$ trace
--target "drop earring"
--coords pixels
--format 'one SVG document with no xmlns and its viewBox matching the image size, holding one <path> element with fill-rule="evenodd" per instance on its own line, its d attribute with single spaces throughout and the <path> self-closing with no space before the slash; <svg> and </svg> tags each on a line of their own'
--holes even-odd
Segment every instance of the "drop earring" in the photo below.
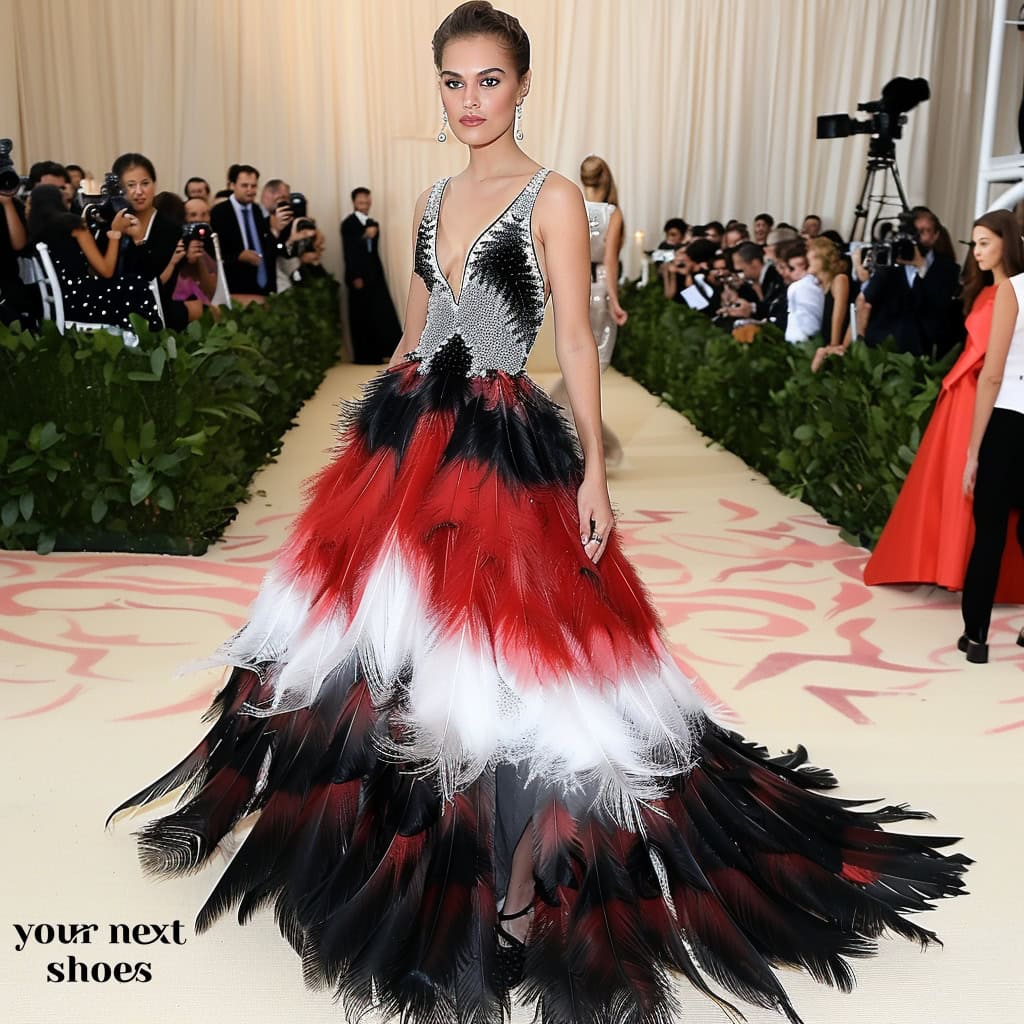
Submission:
<svg viewBox="0 0 1024 1024">
<path fill-rule="evenodd" d="M 442 111 L 442 128 L 437 137 L 437 141 L 440 143 L 446 142 L 447 138 L 448 118 L 446 109 Z"/>
<path fill-rule="evenodd" d="M 522 130 L 522 118 L 523 112 L 521 103 L 516 105 L 515 122 L 515 137 L 517 141 L 522 141 L 524 137 L 524 134 Z"/>
</svg>

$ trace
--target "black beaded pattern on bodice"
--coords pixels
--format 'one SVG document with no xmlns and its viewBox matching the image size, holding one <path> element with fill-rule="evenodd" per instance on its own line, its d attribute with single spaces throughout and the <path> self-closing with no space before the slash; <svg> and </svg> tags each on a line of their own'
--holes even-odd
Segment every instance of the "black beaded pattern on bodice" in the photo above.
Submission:
<svg viewBox="0 0 1024 1024">
<path fill-rule="evenodd" d="M 545 287 L 532 236 L 532 209 L 549 170 L 541 168 L 513 201 L 476 239 L 467 253 L 458 302 L 440 268 L 436 250 L 438 215 L 449 178 L 440 180 L 432 187 L 417 233 L 414 269 L 429 291 L 426 323 L 417 345 L 406 358 L 420 361 L 418 372 L 427 373 L 438 359 L 438 368 L 463 369 L 466 376 L 484 376 L 497 371 L 512 375 L 521 373 L 544 319 Z"/>
</svg>

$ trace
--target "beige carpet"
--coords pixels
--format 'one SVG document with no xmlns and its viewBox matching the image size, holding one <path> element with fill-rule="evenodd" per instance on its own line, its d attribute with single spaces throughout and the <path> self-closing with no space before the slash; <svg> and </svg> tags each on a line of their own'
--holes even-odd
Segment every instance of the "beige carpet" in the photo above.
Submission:
<svg viewBox="0 0 1024 1024">
<path fill-rule="evenodd" d="M 847 545 L 807 507 L 782 496 L 735 458 L 708 446 L 689 424 L 629 380 L 606 374 L 606 417 L 623 440 L 627 462 L 610 480 L 628 549 L 657 599 L 680 661 L 726 706 L 740 730 L 776 749 L 805 742 L 814 760 L 837 771 L 844 795 L 905 801 L 936 813 L 932 832 L 966 836 L 961 848 L 978 861 L 967 878 L 973 895 L 945 903 L 923 923 L 938 930 L 947 945 L 922 953 L 905 943 L 884 942 L 881 956 L 858 966 L 859 989 L 846 997 L 789 974 L 784 981 L 807 1024 L 1011 1022 L 1024 1017 L 1020 957 L 1012 951 L 1024 908 L 1014 870 L 1021 846 L 1024 651 L 1012 644 L 1024 609 L 997 608 L 990 665 L 968 667 L 954 647 L 960 624 L 956 597 L 924 588 L 867 590 L 859 581 L 865 553 Z M 156 883 L 142 877 L 130 832 L 146 819 L 123 820 L 109 833 L 102 826 L 108 810 L 177 761 L 205 731 L 199 719 L 219 681 L 213 672 L 176 678 L 175 667 L 207 653 L 237 627 L 300 501 L 300 483 L 328 458 L 337 399 L 355 394 L 366 374 L 348 365 L 332 371 L 287 440 L 279 460 L 259 475 L 256 491 L 221 544 L 201 559 L 99 554 L 0 554 L 0 749 L 4 750 L 3 820 L 4 826 L 2 1016 L 13 1024 L 223 1024 L 236 1021 L 299 1024 L 342 1019 L 327 994 L 304 990 L 297 960 L 266 913 L 243 929 L 228 919 L 198 938 L 191 924 L 221 865 L 186 880 Z M 120 962 L 123 980 L 48 981 L 51 962 L 66 972 L 71 956 L 102 979 Z M 687 993 L 689 1024 L 725 1020 L 713 1006 Z M 110 944 L 111 924 L 169 926 L 138 932 L 139 943 Z M 60 925 L 97 924 L 86 943 L 61 934 Z M 44 925 L 22 951 L 16 926 Z M 151 981 L 138 980 L 134 964 L 151 963 Z M 772 1013 L 750 1011 L 750 1022 L 778 1021 Z M 541 362 L 535 375 L 547 385 L 550 363 Z"/>
</svg>

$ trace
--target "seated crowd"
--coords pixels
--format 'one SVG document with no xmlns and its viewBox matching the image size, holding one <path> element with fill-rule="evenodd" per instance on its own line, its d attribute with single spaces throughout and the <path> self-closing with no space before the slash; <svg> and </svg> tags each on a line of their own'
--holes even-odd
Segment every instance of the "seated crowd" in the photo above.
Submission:
<svg viewBox="0 0 1024 1024">
<path fill-rule="evenodd" d="M 905 249 L 853 244 L 847 247 L 837 231 L 822 231 L 822 219 L 814 213 L 805 217 L 799 230 L 789 223 L 777 223 L 767 212 L 756 215 L 751 229 L 739 220 L 691 225 L 681 218 L 671 218 L 664 224 L 664 238 L 653 254 L 666 298 L 688 305 L 743 339 L 753 334 L 737 328 L 769 322 L 778 326 L 788 341 L 820 340 L 812 367 L 817 370 L 828 355 L 842 355 L 856 338 L 874 346 L 893 336 L 899 351 L 939 359 L 963 340 L 964 328 L 959 299 L 960 273 L 949 234 L 932 211 L 922 206 L 912 209 L 914 244 Z"/>
<path fill-rule="evenodd" d="M 233 164 L 227 171 L 227 188 L 212 197 L 209 184 L 198 176 L 187 180 L 183 194 L 158 190 L 156 169 L 144 154 L 126 153 L 116 159 L 99 194 L 90 194 L 88 177 L 81 167 L 46 161 L 35 164 L 16 189 L 0 190 L 0 322 L 34 326 L 44 313 L 37 281 L 45 275 L 43 253 L 53 262 L 67 322 L 128 328 L 130 314 L 140 314 L 154 328 L 182 329 L 209 309 L 214 317 L 228 301 L 252 302 L 326 274 L 320 263 L 325 239 L 306 211 L 306 198 L 280 179 L 271 179 L 260 189 L 259 172 L 249 164 Z"/>
</svg>

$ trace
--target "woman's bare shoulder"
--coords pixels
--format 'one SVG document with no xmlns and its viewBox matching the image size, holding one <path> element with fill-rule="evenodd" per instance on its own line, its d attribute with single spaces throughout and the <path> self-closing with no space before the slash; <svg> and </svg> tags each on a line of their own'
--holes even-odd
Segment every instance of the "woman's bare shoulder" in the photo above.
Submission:
<svg viewBox="0 0 1024 1024">
<path fill-rule="evenodd" d="M 558 172 L 553 170 L 548 172 L 538 197 L 539 203 L 542 199 L 550 204 L 582 205 L 583 201 L 582 191 L 577 184 Z"/>
<path fill-rule="evenodd" d="M 415 202 L 416 219 L 418 220 L 422 215 L 434 187 L 433 184 L 422 191 Z"/>
<path fill-rule="evenodd" d="M 586 215 L 583 196 L 579 186 L 558 172 L 551 171 L 547 176 L 537 198 L 535 209 L 536 214 L 535 218 L 542 233 L 546 224 L 556 228 L 566 223 L 566 218 L 581 217 L 585 220 Z"/>
</svg>

